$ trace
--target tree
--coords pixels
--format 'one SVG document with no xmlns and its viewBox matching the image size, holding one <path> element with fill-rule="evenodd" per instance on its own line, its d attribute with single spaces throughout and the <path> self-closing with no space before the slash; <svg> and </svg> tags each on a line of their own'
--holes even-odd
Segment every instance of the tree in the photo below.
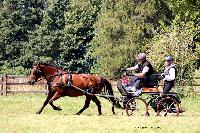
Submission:
<svg viewBox="0 0 200 133">
<path fill-rule="evenodd" d="M 0 18 L 0 27 L 1 31 L 0 36 L 0 53 L 1 51 L 0 60 L 0 66 L 5 66 L 9 68 L 14 68 L 20 66 L 26 67 L 26 63 L 22 61 L 21 55 L 25 55 L 25 46 L 29 40 L 28 36 L 29 32 L 35 29 L 35 24 L 40 24 L 42 19 L 42 15 L 41 11 L 44 7 L 44 3 L 42 0 L 38 1 L 22 0 L 24 1 L 18 0 L 19 1 L 13 0 L 7 0 L 1 2 Z"/>
<path fill-rule="evenodd" d="M 95 59 L 96 59 L 96 63 L 93 67 L 92 72 L 98 73 L 102 75 L 111 76 L 116 76 L 117 68 L 122 67 L 133 65 L 135 62 L 135 55 L 144 50 L 142 46 L 145 46 L 147 40 L 153 37 L 155 30 L 159 28 L 160 23 L 165 23 L 163 24 L 169 25 L 171 20 L 173 19 L 172 13 L 168 7 L 167 3 L 162 0 L 140 0 L 142 1 L 134 0 L 119 0 L 115 1 L 111 0 L 102 0 L 102 6 L 98 21 L 95 24 L 96 34 L 92 42 L 93 49 L 92 54 Z"/>
<path fill-rule="evenodd" d="M 61 44 L 60 51 L 61 49 L 60 58 L 61 62 L 65 62 L 66 66 L 66 68 L 70 69 L 71 71 L 84 72 L 89 72 L 93 61 L 88 52 L 90 49 L 90 41 L 93 39 L 94 35 L 94 28 L 93 26 L 97 18 L 98 12 L 99 12 L 101 3 L 100 0 L 89 0 L 91 1 L 85 0 L 72 0 L 74 1 L 70 1 L 70 4 L 67 11 L 65 13 L 66 20 L 65 25 L 65 33 L 66 39 L 65 43 Z"/>
<path fill-rule="evenodd" d="M 30 62 L 33 62 L 36 58 L 40 58 L 40 60 L 45 61 L 49 61 L 56 60 L 59 58 L 60 50 L 59 50 L 61 43 L 65 42 L 64 34 L 65 22 L 65 17 L 64 15 L 66 8 L 67 10 L 68 2 L 67 0 L 58 0 L 54 1 L 50 0 L 46 2 L 47 6 L 43 12 L 43 18 L 41 24 L 37 26 L 36 30 L 32 32 L 30 32 L 29 39 L 30 37 L 29 42 L 26 48 L 26 53 L 30 53 L 25 56 L 29 57 L 25 59 L 32 61 Z"/>
<path fill-rule="evenodd" d="M 92 39 L 94 35 L 93 30 L 94 32 L 93 23 L 95 22 L 98 10 L 99 1 L 89 1 L 83 0 L 82 2 L 74 0 L 73 1 L 65 0 L 61 0 L 53 1 L 49 0 L 47 8 L 44 12 L 43 22 L 38 27 L 35 32 L 31 33 L 31 37 L 29 45 L 27 48 L 27 52 L 32 49 L 31 53 L 29 57 L 35 56 L 35 58 L 40 57 L 41 60 L 55 61 L 59 64 L 66 69 L 76 72 L 88 72 L 92 61 L 87 53 L 87 49 L 89 45 L 89 43 Z"/>
</svg>

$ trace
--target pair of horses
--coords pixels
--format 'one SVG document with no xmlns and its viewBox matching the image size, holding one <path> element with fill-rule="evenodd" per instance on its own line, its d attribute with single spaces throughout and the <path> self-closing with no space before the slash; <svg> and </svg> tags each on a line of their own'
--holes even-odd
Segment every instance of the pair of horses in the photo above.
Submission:
<svg viewBox="0 0 200 133">
<path fill-rule="evenodd" d="M 58 111 L 62 110 L 61 108 L 54 105 L 53 102 L 61 97 L 68 96 L 72 97 L 76 97 L 85 95 L 86 97 L 85 103 L 82 109 L 75 114 L 80 115 L 83 111 L 89 107 L 90 103 L 91 100 L 97 104 L 99 116 L 100 115 L 102 114 L 101 109 L 101 104 L 97 97 L 93 94 L 100 94 L 104 92 L 112 96 L 108 98 L 107 99 L 112 102 L 112 110 L 113 114 L 115 114 L 114 109 L 115 104 L 116 104 L 113 96 L 113 92 L 111 84 L 109 83 L 107 79 L 89 74 L 71 74 L 55 66 L 48 63 L 35 63 L 30 73 L 28 84 L 32 85 L 43 78 L 46 79 L 48 86 L 48 93 L 47 97 L 42 106 L 36 114 L 40 114 L 48 103 L 51 105 L 54 110 L 58 110 Z"/>
</svg>

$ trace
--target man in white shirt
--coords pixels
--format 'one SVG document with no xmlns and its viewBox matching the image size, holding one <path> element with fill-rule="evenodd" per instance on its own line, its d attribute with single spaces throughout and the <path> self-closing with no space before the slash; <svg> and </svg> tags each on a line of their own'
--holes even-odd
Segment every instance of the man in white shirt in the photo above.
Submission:
<svg viewBox="0 0 200 133">
<path fill-rule="evenodd" d="M 138 64 L 137 65 L 133 67 L 128 68 L 124 69 L 130 71 L 135 70 L 139 70 L 137 71 L 140 73 L 134 74 L 134 76 L 130 82 L 129 85 L 130 86 L 125 89 L 128 91 L 130 92 L 128 93 L 133 93 L 138 96 L 142 91 L 141 86 L 141 81 L 147 76 L 151 76 L 149 75 L 153 74 L 153 68 L 151 64 L 151 63 L 146 60 L 146 54 L 144 53 L 140 53 L 137 58 L 138 62 Z"/>
<path fill-rule="evenodd" d="M 174 85 L 176 73 L 176 67 L 174 63 L 173 62 L 173 58 L 171 56 L 167 56 L 166 58 L 165 56 L 165 68 L 164 73 L 160 74 L 165 77 L 164 78 L 164 80 L 163 78 L 164 82 L 163 93 L 167 93 L 171 90 Z"/>
</svg>

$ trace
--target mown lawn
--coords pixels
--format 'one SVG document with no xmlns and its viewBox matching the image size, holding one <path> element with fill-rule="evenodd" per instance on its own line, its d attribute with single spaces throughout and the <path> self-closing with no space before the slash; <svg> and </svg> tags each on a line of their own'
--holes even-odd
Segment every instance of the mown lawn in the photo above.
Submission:
<svg viewBox="0 0 200 133">
<path fill-rule="evenodd" d="M 182 106 L 185 111 L 180 117 L 173 116 L 161 117 L 156 117 L 154 114 L 149 117 L 141 116 L 129 117 L 124 113 L 120 113 L 116 116 L 113 115 L 111 111 L 111 104 L 107 101 L 101 97 L 103 115 L 99 117 L 95 103 L 91 103 L 90 107 L 84 112 L 80 116 L 74 115 L 83 105 L 84 101 L 84 97 L 73 98 L 67 97 L 62 98 L 55 102 L 55 105 L 59 105 L 63 110 L 58 112 L 53 110 L 48 104 L 41 115 L 36 115 L 35 113 L 41 106 L 46 96 L 41 94 L 37 94 L 31 95 L 32 94 L 23 95 L 17 94 L 19 95 L 0 96 L 0 133 L 21 133 L 25 132 L 36 133 L 46 133 L 44 132 L 52 133 L 91 132 L 139 132 L 150 133 L 154 132 L 161 133 L 159 132 L 174 133 L 189 133 L 187 132 L 196 133 L 200 133 L 200 96 L 196 96 L 182 99 Z"/>
</svg>

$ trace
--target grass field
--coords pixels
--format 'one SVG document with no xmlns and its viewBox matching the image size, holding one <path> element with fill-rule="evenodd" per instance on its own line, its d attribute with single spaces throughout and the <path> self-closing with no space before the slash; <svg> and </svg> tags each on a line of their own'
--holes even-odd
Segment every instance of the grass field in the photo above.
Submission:
<svg viewBox="0 0 200 133">
<path fill-rule="evenodd" d="M 120 113 L 116 116 L 113 115 L 111 111 L 111 104 L 104 99 L 100 98 L 100 100 L 102 103 L 102 109 L 103 115 L 99 117 L 96 106 L 93 102 L 88 109 L 79 116 L 74 115 L 83 105 L 84 101 L 84 97 L 73 98 L 67 97 L 62 98 L 55 102 L 55 105 L 59 105 L 63 110 L 59 112 L 53 110 L 48 104 L 41 115 L 36 115 L 35 112 L 40 108 L 42 104 L 45 99 L 46 95 L 38 94 L 30 95 L 32 94 L 23 95 L 17 94 L 19 95 L 0 96 L 0 133 L 21 133 L 25 132 L 36 133 L 46 133 L 44 132 L 53 133 L 94 132 L 112 132 L 138 132 L 151 133 L 155 132 L 160 133 L 160 132 L 169 133 L 189 133 L 187 132 L 196 133 L 200 133 L 200 96 L 196 96 L 182 99 L 182 106 L 185 111 L 180 117 L 173 116 L 161 117 L 156 117 L 154 114 L 149 117 L 141 116 L 132 117 L 128 117 L 125 113 Z"/>
</svg>

